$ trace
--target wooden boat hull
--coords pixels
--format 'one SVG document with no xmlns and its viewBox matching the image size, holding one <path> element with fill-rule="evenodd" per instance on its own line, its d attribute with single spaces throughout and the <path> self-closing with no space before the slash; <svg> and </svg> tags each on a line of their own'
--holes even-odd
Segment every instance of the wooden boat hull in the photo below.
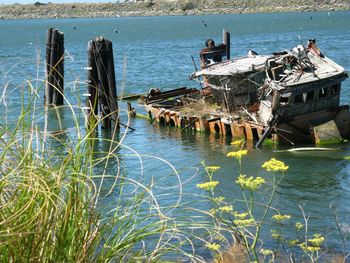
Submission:
<svg viewBox="0 0 350 263">
<path fill-rule="evenodd" d="M 287 120 L 282 120 L 276 125 L 277 135 L 278 141 L 282 143 L 289 143 L 289 141 L 296 143 L 310 143 L 314 141 L 312 131 L 312 127 L 325 123 L 329 121 L 334 120 L 342 138 L 346 139 L 350 139 L 350 114 L 348 106 L 342 106 L 337 109 L 339 110 L 331 111 L 320 111 L 294 117 L 293 119 Z"/>
</svg>

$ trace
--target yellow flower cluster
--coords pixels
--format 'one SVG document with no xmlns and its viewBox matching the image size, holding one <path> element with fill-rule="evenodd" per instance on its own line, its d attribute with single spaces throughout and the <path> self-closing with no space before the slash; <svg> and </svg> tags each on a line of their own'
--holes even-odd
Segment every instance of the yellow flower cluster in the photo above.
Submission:
<svg viewBox="0 0 350 263">
<path fill-rule="evenodd" d="M 306 246 L 304 243 L 299 245 L 301 249 L 305 252 L 315 252 L 321 249 L 320 247 L 316 246 Z"/>
<path fill-rule="evenodd" d="M 277 215 L 273 215 L 272 218 L 276 221 L 280 223 L 281 223 L 286 220 L 290 219 L 291 217 L 290 215 L 286 215 L 276 214 Z"/>
<path fill-rule="evenodd" d="M 211 250 L 215 250 L 216 251 L 220 249 L 220 245 L 216 243 L 207 243 L 206 246 L 208 248 Z"/>
<path fill-rule="evenodd" d="M 233 211 L 233 206 L 232 205 L 228 206 L 229 205 L 225 206 L 219 207 L 219 210 L 222 212 L 228 213 L 232 211 Z"/>
<path fill-rule="evenodd" d="M 213 200 L 215 202 L 220 203 L 224 201 L 225 199 L 225 197 L 221 196 L 217 197 L 214 197 Z"/>
<path fill-rule="evenodd" d="M 314 238 L 312 239 L 308 239 L 309 242 L 313 244 L 312 245 L 316 247 L 320 247 L 323 243 L 325 240 L 325 238 L 319 234 L 314 234 Z"/>
<path fill-rule="evenodd" d="M 239 151 L 229 152 L 227 153 L 227 157 L 233 157 L 231 158 L 241 159 L 243 155 L 244 156 L 247 155 L 248 151 L 246 150 L 237 150 Z"/>
<path fill-rule="evenodd" d="M 298 222 L 295 224 L 295 229 L 298 231 L 300 231 L 304 226 L 302 223 Z"/>
<path fill-rule="evenodd" d="M 240 146 L 244 144 L 245 140 L 243 139 L 239 139 L 241 140 L 238 140 L 231 142 L 231 145 L 238 146 Z"/>
<path fill-rule="evenodd" d="M 216 181 L 209 181 L 211 182 L 207 182 L 200 184 L 195 185 L 198 187 L 196 188 L 198 188 L 209 191 L 214 189 L 218 184 L 220 182 Z"/>
<path fill-rule="evenodd" d="M 288 245 L 291 247 L 296 246 L 299 242 L 299 240 L 293 239 L 295 240 L 290 240 L 288 241 Z"/>
<path fill-rule="evenodd" d="M 216 212 L 217 214 L 217 209 L 212 208 L 212 209 L 209 210 L 209 211 L 212 216 L 215 216 Z"/>
<path fill-rule="evenodd" d="M 222 167 L 218 166 L 206 166 L 205 169 L 209 172 L 214 172 L 220 169 Z"/>
<path fill-rule="evenodd" d="M 262 168 L 266 169 L 268 171 L 279 171 L 283 172 L 287 170 L 288 170 L 289 167 L 285 165 L 285 163 L 281 161 L 277 160 L 274 158 L 273 158 L 270 160 L 265 162 L 262 166 Z"/>
<path fill-rule="evenodd" d="M 236 219 L 238 220 L 234 220 L 234 224 L 241 227 L 244 227 L 252 225 L 255 223 L 254 219 Z"/>
<path fill-rule="evenodd" d="M 245 219 L 248 215 L 248 213 L 241 213 L 235 212 L 232 214 L 236 217 L 234 218 L 241 219 Z"/>
<path fill-rule="evenodd" d="M 266 249 L 262 249 L 261 248 L 260 253 L 265 256 L 273 255 L 273 251 L 271 250 Z"/>
<path fill-rule="evenodd" d="M 261 187 L 265 182 L 265 181 L 263 178 L 259 177 L 253 178 L 255 177 L 246 177 L 246 175 L 240 175 L 236 181 L 236 185 L 237 184 L 244 190 L 255 191 Z"/>
<path fill-rule="evenodd" d="M 271 234 L 272 238 L 278 241 L 282 241 L 282 237 L 281 234 L 277 233 L 276 230 L 271 230 Z"/>
</svg>

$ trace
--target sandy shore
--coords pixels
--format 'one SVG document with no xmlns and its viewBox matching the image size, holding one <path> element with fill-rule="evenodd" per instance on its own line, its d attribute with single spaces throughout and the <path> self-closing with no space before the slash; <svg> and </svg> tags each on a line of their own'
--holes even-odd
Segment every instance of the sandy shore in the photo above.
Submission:
<svg viewBox="0 0 350 263">
<path fill-rule="evenodd" d="M 154 16 L 177 15 L 192 15 L 225 14 L 256 13 L 265 12 L 297 12 L 320 11 L 350 10 L 350 0 L 329 0 L 331 1 L 321 0 L 307 1 L 303 0 L 289 1 L 267 0 L 258 1 L 258 0 L 249 1 L 239 0 L 221 0 L 217 1 L 209 0 L 201 0 L 197 1 L 193 0 L 150 0 L 144 1 L 117 3 L 71 4 L 55 4 L 51 3 L 47 4 L 38 2 L 35 4 L 26 4 L 0 5 L 0 19 L 22 19 L 45 18 L 60 18 L 95 17 L 112 17 L 135 16 Z"/>
</svg>

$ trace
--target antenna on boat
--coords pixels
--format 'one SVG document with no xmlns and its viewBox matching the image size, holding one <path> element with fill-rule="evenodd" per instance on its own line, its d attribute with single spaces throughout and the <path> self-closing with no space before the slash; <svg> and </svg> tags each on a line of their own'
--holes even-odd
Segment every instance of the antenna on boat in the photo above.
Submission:
<svg viewBox="0 0 350 263">
<path fill-rule="evenodd" d="M 307 51 L 303 43 L 302 39 L 300 35 L 298 35 L 298 37 L 304 50 L 305 50 L 306 57 L 311 66 L 310 67 L 313 73 L 314 77 L 318 77 L 317 76 L 315 73 L 313 66 L 314 66 L 309 57 L 307 53 Z"/>
<path fill-rule="evenodd" d="M 226 78 L 222 78 L 224 79 L 220 79 L 221 85 L 221 87 L 223 91 L 224 98 L 224 102 L 226 109 L 229 114 L 230 110 L 230 109 L 228 101 L 226 91 L 227 93 L 227 85 L 229 82 L 230 81 Z"/>
<path fill-rule="evenodd" d="M 195 62 L 194 57 L 191 55 L 192 62 L 195 70 L 197 73 L 198 69 Z M 199 82 L 200 84 L 201 89 L 203 90 L 203 86 L 201 82 Z"/>
</svg>

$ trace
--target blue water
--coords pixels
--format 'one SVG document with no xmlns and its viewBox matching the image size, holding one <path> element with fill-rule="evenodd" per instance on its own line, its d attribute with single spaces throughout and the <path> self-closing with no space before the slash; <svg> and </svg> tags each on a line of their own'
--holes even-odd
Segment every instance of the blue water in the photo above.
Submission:
<svg viewBox="0 0 350 263">
<path fill-rule="evenodd" d="M 187 80 L 193 69 L 191 55 L 198 61 L 198 54 L 206 39 L 212 38 L 219 44 L 223 27 L 231 33 L 231 53 L 233 57 L 243 56 L 250 49 L 262 54 L 294 47 L 310 38 L 315 38 L 321 51 L 349 71 L 350 67 L 350 12 L 322 12 L 318 13 L 290 13 L 204 16 L 89 19 L 0 20 L 0 94 L 7 98 L 0 101 L 3 124 L 15 120 L 21 105 L 21 93 L 26 98 L 28 91 L 28 80 L 32 80 L 33 87 L 40 87 L 44 78 L 45 34 L 48 27 L 56 27 L 65 33 L 66 56 L 65 61 L 65 92 L 73 106 L 83 104 L 85 88 L 87 55 L 87 44 L 90 39 L 101 35 L 113 41 L 118 93 L 144 93 L 154 86 L 164 89 L 185 86 L 198 87 L 198 84 Z M 182 202 L 189 202 L 192 207 L 207 210 L 211 208 L 211 203 L 200 201 L 202 192 L 195 185 L 206 180 L 200 161 L 221 167 L 214 177 L 219 183 L 216 194 L 225 196 L 229 200 L 241 199 L 241 192 L 234 182 L 238 173 L 238 166 L 235 161 L 226 157 L 226 153 L 233 150 L 231 139 L 212 135 L 206 135 L 154 125 L 143 119 L 132 119 L 131 124 L 136 130 L 123 137 L 123 145 L 118 152 L 126 176 L 148 184 L 153 180 L 155 193 L 161 206 L 168 207 L 175 205 L 180 197 Z M 342 158 L 350 154 L 350 144 L 334 145 L 339 150 L 330 152 L 294 153 L 276 151 L 284 148 L 275 149 L 268 147 L 258 150 L 249 149 L 249 154 L 243 159 L 243 170 L 247 175 L 264 177 L 269 185 L 272 176 L 261 170 L 262 163 L 272 157 L 282 160 L 290 166 L 287 176 L 278 189 L 273 205 L 284 213 L 292 215 L 292 222 L 302 221 L 301 205 L 309 217 L 309 233 L 320 232 L 326 236 L 328 247 L 340 252 L 340 240 L 336 226 L 336 214 L 343 230 L 348 232 L 350 221 L 350 162 Z M 342 104 L 350 104 L 350 80 L 345 80 L 342 89 Z M 63 126 L 68 129 L 74 127 L 74 122 L 69 112 L 65 112 Z M 156 157 L 165 159 L 176 168 L 184 185 L 180 193 L 179 179 L 169 165 Z M 270 188 L 264 187 L 259 195 L 259 201 L 267 200 Z M 111 161 L 108 171 L 113 175 L 117 173 L 118 164 Z M 183 213 L 167 208 L 169 215 L 183 215 Z M 112 181 L 106 181 L 103 192 L 107 193 Z M 115 197 L 111 194 L 104 203 L 107 207 Z M 262 237 L 269 241 L 270 233 L 266 229 Z M 96 146 L 102 150 L 109 147 L 101 142 Z M 78 116 L 83 129 L 83 113 L 79 112 Z M 49 126 L 54 130 L 57 125 L 53 119 Z M 235 201 L 236 210 L 243 206 Z M 43 89 L 39 89 L 39 96 L 43 97 Z M 99 131 L 99 137 L 109 136 Z M 142 112 L 142 107 L 137 106 L 137 111 Z M 43 126 L 43 120 L 39 120 L 39 126 Z M 273 246 L 272 242 L 267 242 L 267 246 Z M 131 149 L 142 156 L 136 156 Z M 202 18 L 208 26 L 203 26 Z M 126 109 L 123 102 L 120 107 Z M 350 250 L 347 242 L 345 247 Z"/>
</svg>

